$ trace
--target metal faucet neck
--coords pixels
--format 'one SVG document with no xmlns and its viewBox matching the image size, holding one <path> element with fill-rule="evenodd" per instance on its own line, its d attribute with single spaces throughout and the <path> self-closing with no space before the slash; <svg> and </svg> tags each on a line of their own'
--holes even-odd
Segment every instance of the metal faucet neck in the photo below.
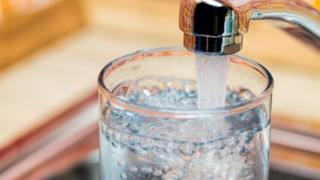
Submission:
<svg viewBox="0 0 320 180">
<path fill-rule="evenodd" d="M 241 50 L 243 42 L 243 34 L 246 32 L 251 20 L 277 20 L 284 21 L 289 24 L 285 26 L 281 26 L 281 28 L 297 38 L 320 50 L 320 12 L 310 6 L 302 0 L 182 0 L 180 6 L 180 28 L 184 33 L 184 45 L 187 49 L 208 54 L 223 55 L 233 54 Z"/>
<path fill-rule="evenodd" d="M 184 34 L 184 45 L 187 49 L 204 53 L 217 54 L 217 55 L 232 54 L 237 52 L 241 49 L 242 45 L 242 34 L 238 31 L 239 27 L 239 15 L 228 5 L 218 1 L 206 1 L 186 0 L 181 1 L 180 20 L 180 27 Z"/>
</svg>

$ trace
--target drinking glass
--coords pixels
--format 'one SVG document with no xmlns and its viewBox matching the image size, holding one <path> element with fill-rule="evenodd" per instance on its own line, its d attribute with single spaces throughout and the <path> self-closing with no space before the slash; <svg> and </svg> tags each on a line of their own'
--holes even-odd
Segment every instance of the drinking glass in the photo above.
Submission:
<svg viewBox="0 0 320 180">
<path fill-rule="evenodd" d="M 178 48 L 163 48 L 142 50 L 119 58 L 106 65 L 99 76 L 99 98 L 101 118 L 100 123 L 100 171 L 101 179 L 110 180 L 127 179 L 131 180 L 158 179 L 189 179 L 268 179 L 269 163 L 271 101 L 273 86 L 273 78 L 266 68 L 256 62 L 237 56 L 229 56 L 230 62 L 226 102 L 224 107 L 206 110 L 197 108 L 197 79 L 195 54 L 186 50 Z"/>
</svg>

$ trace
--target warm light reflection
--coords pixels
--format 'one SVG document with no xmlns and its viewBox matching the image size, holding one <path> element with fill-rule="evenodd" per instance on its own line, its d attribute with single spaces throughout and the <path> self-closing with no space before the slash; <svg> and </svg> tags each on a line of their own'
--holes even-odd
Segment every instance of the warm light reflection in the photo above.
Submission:
<svg viewBox="0 0 320 180">
<path fill-rule="evenodd" d="M 0 8 L 1 12 L 0 15 L 1 13 L 1 19 L 2 19 L 10 14 L 10 11 L 9 0 L 1 0 L 1 10 Z"/>
<path fill-rule="evenodd" d="M 24 15 L 31 14 L 47 7 L 54 3 L 55 3 L 60 0 L 0 0 L 0 21 L 10 16 L 20 15 Z"/>
<path fill-rule="evenodd" d="M 316 0 L 316 6 L 319 11 L 320 9 L 320 0 Z"/>
</svg>

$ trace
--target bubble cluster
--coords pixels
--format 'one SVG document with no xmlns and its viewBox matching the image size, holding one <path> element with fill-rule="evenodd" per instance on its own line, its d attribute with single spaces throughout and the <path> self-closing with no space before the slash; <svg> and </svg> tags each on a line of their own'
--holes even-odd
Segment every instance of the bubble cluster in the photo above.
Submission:
<svg viewBox="0 0 320 180">
<path fill-rule="evenodd" d="M 107 163 L 102 167 L 110 180 L 117 179 L 165 180 L 188 179 L 256 179 L 265 172 L 268 164 L 269 141 L 268 137 L 269 125 L 265 106 L 261 106 L 242 113 L 229 115 L 223 118 L 211 119 L 183 119 L 147 117 L 118 107 L 111 104 L 105 112 L 104 118 L 101 122 L 102 136 L 101 152 L 106 154 L 103 161 Z M 123 83 L 113 91 L 116 95 L 131 103 L 147 107 L 186 110 L 196 108 L 197 96 L 195 81 L 152 77 L 148 77 L 135 82 Z M 253 93 L 244 89 L 232 92 L 229 88 L 225 104 L 231 105 L 244 103 L 254 97 Z M 224 129 L 218 129 L 214 127 L 218 120 L 229 125 Z"/>
</svg>

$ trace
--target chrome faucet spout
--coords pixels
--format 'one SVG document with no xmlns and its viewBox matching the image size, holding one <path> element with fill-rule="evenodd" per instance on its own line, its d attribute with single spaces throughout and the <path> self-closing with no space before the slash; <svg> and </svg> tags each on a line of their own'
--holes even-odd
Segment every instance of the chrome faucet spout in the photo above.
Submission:
<svg viewBox="0 0 320 180">
<path fill-rule="evenodd" d="M 247 31 L 251 20 L 278 20 L 287 22 L 288 24 L 280 27 L 285 31 L 314 47 L 319 51 L 320 49 L 320 13 L 302 0 L 182 0 L 180 6 L 180 28 L 184 33 L 184 46 L 190 50 L 209 54 L 222 55 L 233 54 L 241 50 L 243 42 L 243 34 Z"/>
</svg>

